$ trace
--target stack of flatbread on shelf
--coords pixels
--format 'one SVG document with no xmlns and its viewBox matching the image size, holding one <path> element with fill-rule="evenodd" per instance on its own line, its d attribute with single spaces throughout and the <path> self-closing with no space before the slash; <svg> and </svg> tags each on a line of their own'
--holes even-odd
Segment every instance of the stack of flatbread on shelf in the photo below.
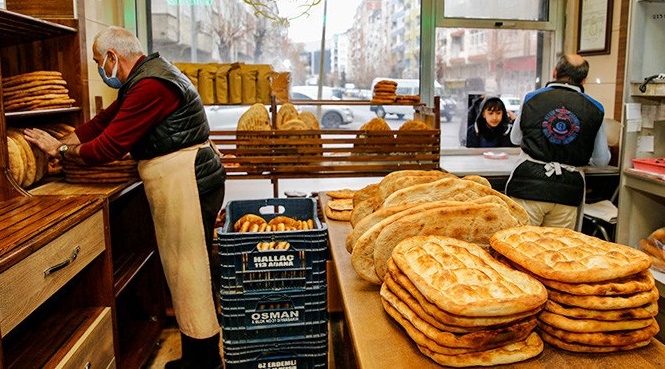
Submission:
<svg viewBox="0 0 665 369">
<path fill-rule="evenodd" d="M 524 209 L 509 198 L 490 187 L 486 179 L 476 176 L 461 178 L 442 171 L 403 170 L 391 173 L 383 178 L 377 186 L 373 186 L 357 191 L 352 200 L 353 208 L 350 219 L 353 229 L 346 239 L 346 248 L 351 254 L 352 265 L 360 277 L 374 284 L 381 284 L 388 270 L 388 261 L 395 246 L 400 242 L 410 237 L 431 235 L 452 237 L 489 249 L 489 239 L 493 233 L 502 229 L 528 224 L 528 217 Z"/>
<path fill-rule="evenodd" d="M 387 104 L 394 103 L 396 99 L 397 82 L 390 80 L 380 80 L 374 85 L 373 89 L 373 93 L 371 103 L 374 104 Z"/>
<path fill-rule="evenodd" d="M 2 78 L 2 95 L 5 112 L 29 111 L 72 107 L 76 101 L 69 96 L 66 82 L 59 71 L 37 71 Z"/>
<path fill-rule="evenodd" d="M 491 255 L 480 247 L 454 238 L 438 236 L 418 236 L 401 241 L 394 249 L 388 263 L 388 273 L 380 290 L 381 300 L 385 310 L 406 332 L 422 353 L 441 365 L 457 367 L 484 366 L 514 363 L 530 359 L 543 351 L 543 342 L 534 331 L 537 323 L 536 317 L 547 300 L 547 291 L 540 282 L 526 274 L 515 270 L 493 259 Z"/>
<path fill-rule="evenodd" d="M 349 189 L 341 189 L 337 190 L 327 191 L 326 193 L 331 199 L 327 203 L 324 211 L 328 219 L 343 221 L 349 221 L 353 207 L 353 197 L 356 191 Z"/>
<path fill-rule="evenodd" d="M 398 94 L 400 95 L 396 95 L 395 103 L 406 104 L 416 104 L 420 102 L 420 95 L 418 94 L 409 95 L 405 94 Z"/>
<path fill-rule="evenodd" d="M 128 156 L 124 158 L 105 164 L 91 166 L 85 165 L 80 165 L 75 163 L 64 161 L 62 166 L 66 182 L 72 183 L 107 184 L 119 184 L 139 180 L 139 176 L 137 166 L 137 161 Z"/>
<path fill-rule="evenodd" d="M 490 239 L 492 251 L 497 254 L 497 258 L 519 270 L 528 273 L 545 285 L 548 291 L 549 299 L 538 319 L 538 331 L 545 342 L 567 351 L 598 353 L 629 350 L 648 345 L 659 330 L 655 317 L 658 311 L 659 294 L 650 271 L 651 260 L 646 254 L 634 248 L 601 240 L 569 229 L 527 226 L 504 229 L 496 233 Z"/>
</svg>

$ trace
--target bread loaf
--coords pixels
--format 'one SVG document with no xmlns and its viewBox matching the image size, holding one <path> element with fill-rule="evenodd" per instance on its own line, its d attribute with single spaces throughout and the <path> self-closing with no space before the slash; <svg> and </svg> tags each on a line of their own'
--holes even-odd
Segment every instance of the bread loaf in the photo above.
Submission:
<svg viewBox="0 0 665 369">
<path fill-rule="evenodd" d="M 408 238 L 398 244 L 393 251 L 392 257 L 396 265 L 426 297 L 441 309 L 457 315 L 480 317 L 505 316 L 535 309 L 544 304 L 547 299 L 547 292 L 542 284 L 530 276 L 510 268 L 492 258 L 487 251 L 476 245 L 453 238 L 438 236 L 418 236 Z"/>
</svg>

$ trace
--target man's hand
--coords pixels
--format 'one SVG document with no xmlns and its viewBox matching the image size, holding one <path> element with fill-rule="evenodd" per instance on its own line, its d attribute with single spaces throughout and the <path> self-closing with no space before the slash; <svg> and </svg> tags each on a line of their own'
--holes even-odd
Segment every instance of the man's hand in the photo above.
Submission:
<svg viewBox="0 0 665 369">
<path fill-rule="evenodd" d="M 62 142 L 52 136 L 48 133 L 40 129 L 36 128 L 26 128 L 23 133 L 26 140 L 38 147 L 47 154 L 52 157 L 59 157 L 58 149 L 62 144 Z"/>
</svg>

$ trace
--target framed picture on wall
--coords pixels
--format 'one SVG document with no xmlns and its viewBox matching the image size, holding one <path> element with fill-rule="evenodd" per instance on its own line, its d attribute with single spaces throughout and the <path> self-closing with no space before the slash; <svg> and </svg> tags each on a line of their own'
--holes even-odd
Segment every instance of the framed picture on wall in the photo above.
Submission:
<svg viewBox="0 0 665 369">
<path fill-rule="evenodd" d="M 578 36 L 578 53 L 582 55 L 601 55 L 610 53 L 611 33 L 612 18 L 613 0 L 580 0 L 579 5 Z"/>
</svg>

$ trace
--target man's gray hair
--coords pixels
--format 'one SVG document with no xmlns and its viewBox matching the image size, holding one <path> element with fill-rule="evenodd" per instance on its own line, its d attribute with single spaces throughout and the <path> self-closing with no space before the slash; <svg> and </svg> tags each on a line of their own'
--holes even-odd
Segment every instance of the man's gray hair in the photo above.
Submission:
<svg viewBox="0 0 665 369">
<path fill-rule="evenodd" d="M 129 31 L 121 27 L 111 26 L 95 35 L 94 42 L 98 51 L 102 56 L 110 49 L 114 49 L 119 54 L 124 57 L 129 57 L 142 55 L 143 51 L 140 43 L 137 37 Z"/>
</svg>

